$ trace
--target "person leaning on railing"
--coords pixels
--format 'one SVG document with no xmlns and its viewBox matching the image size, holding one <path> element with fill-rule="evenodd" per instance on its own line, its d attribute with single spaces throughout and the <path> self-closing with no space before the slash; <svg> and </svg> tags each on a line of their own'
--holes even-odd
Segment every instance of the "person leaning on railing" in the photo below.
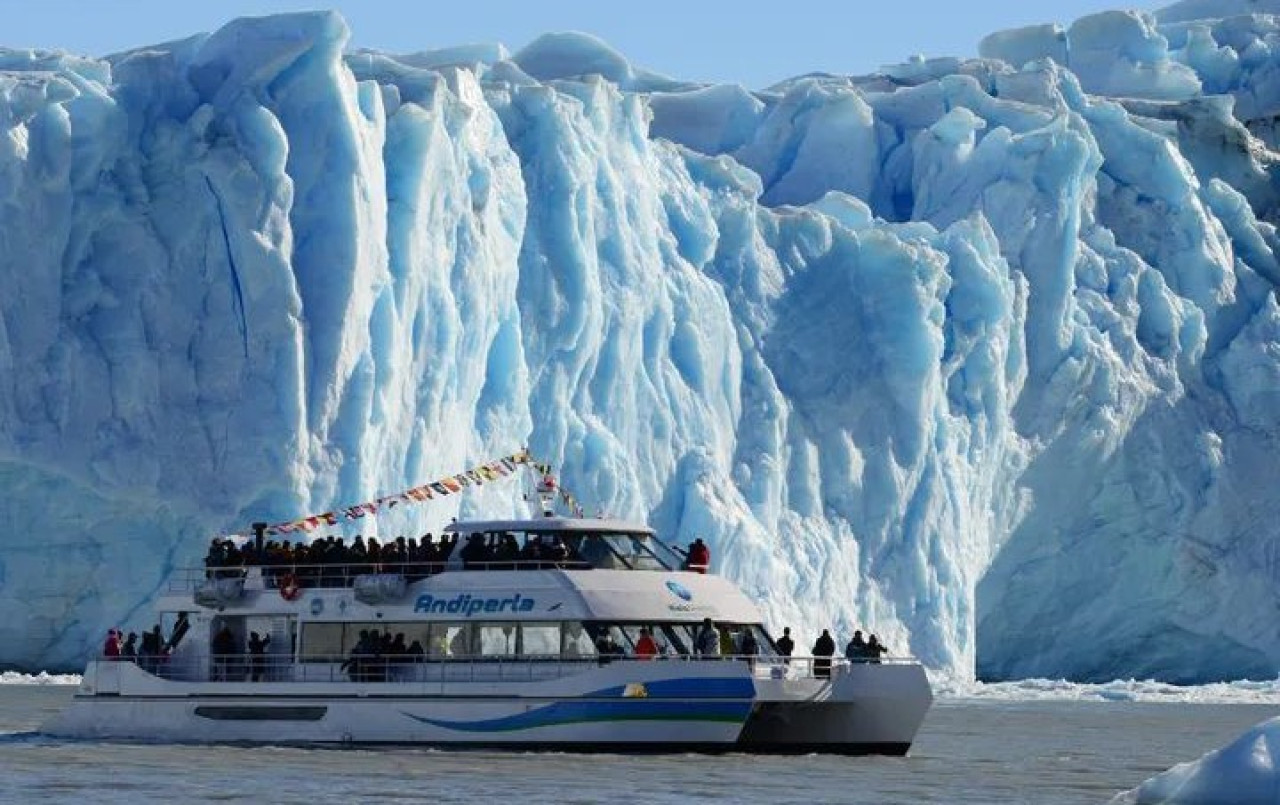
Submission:
<svg viewBox="0 0 1280 805">
<path fill-rule="evenodd" d="M 876 635 L 872 634 L 869 638 L 866 650 L 868 662 L 878 664 L 881 662 L 880 657 L 888 652 L 887 647 L 880 643 Z"/>
<path fill-rule="evenodd" d="M 831 658 L 835 653 L 835 643 L 828 630 L 824 629 L 812 648 L 813 659 L 813 675 L 817 678 L 829 678 L 831 674 Z"/>
<path fill-rule="evenodd" d="M 784 663 L 789 664 L 791 656 L 794 650 L 794 642 L 790 635 L 790 627 L 784 627 L 783 634 L 775 643 L 777 653 L 784 658 Z"/>
</svg>

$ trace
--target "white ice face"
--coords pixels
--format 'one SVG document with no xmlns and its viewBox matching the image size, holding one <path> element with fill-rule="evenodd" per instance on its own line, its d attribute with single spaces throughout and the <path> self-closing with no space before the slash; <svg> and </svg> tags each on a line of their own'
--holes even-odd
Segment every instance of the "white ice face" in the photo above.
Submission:
<svg viewBox="0 0 1280 805">
<path fill-rule="evenodd" d="M 172 566 L 197 564 L 209 534 L 363 502 L 529 446 L 590 511 L 646 520 L 676 544 L 706 538 L 714 562 L 805 648 L 825 626 L 842 646 L 855 626 L 951 675 L 1201 679 L 1274 674 L 1280 643 L 1273 625 L 1280 560 L 1274 537 L 1280 369 L 1274 118 L 1280 99 L 1280 19 L 1265 16 L 1185 22 L 1190 2 L 1159 17 L 1119 12 L 988 37 L 980 60 L 920 59 L 864 77 L 800 77 L 764 91 L 691 85 L 647 72 L 586 35 L 549 35 L 513 55 L 500 46 L 471 46 L 405 56 L 345 52 L 346 23 L 328 12 L 236 21 L 215 33 L 100 60 L 47 53 L 0 51 L 0 494 L 0 634 L 6 662 L 72 668 L 109 626 L 149 627 L 146 607 Z M 458 516 L 527 514 L 520 484 L 498 482 L 347 525 L 346 533 L 423 534 Z"/>
</svg>

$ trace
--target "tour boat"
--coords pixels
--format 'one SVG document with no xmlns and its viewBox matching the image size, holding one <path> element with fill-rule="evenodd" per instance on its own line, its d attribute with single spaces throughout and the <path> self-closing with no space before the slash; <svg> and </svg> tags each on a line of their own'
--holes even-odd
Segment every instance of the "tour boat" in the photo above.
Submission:
<svg viewBox="0 0 1280 805">
<path fill-rule="evenodd" d="M 644 525 L 617 520 L 550 516 L 523 520 L 455 522 L 446 529 L 450 542 L 482 546 L 469 557 L 447 547 L 433 563 L 206 567 L 176 572 L 156 601 L 163 648 L 138 658 L 97 657 L 88 662 L 74 700 L 42 730 L 53 736 L 144 741 L 324 745 L 412 745 L 515 748 L 523 750 L 800 752 L 906 754 L 933 699 L 924 669 L 914 660 L 888 657 L 864 662 L 780 655 L 757 607 L 735 585 L 703 568 L 687 569 L 687 560 Z M 527 559 L 529 543 L 558 546 L 553 558 Z M 521 551 L 497 560 L 491 546 L 513 542 Z"/>
</svg>

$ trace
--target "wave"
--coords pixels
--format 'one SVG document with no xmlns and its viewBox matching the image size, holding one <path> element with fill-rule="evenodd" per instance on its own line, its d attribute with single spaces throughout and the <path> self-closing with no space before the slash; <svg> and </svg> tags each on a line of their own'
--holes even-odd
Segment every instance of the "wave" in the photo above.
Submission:
<svg viewBox="0 0 1280 805">
<path fill-rule="evenodd" d="M 997 700 L 1002 701 L 1094 701 L 1196 703 L 1219 704 L 1280 704 L 1280 679 L 1263 681 L 1240 681 L 1184 686 L 1150 680 L 1116 680 L 1105 683 L 1077 683 L 1064 680 L 1032 679 L 993 683 L 958 680 L 944 677 L 930 679 L 935 695 L 941 701 Z M 30 674 L 9 671 L 0 673 L 0 685 L 79 685 L 80 675 L 42 672 Z"/>
<path fill-rule="evenodd" d="M 36 674 L 28 674 L 10 671 L 0 672 L 0 685 L 79 685 L 81 681 L 81 676 L 77 674 L 53 674 L 43 671 Z"/>
<path fill-rule="evenodd" d="M 993 683 L 955 680 L 947 678 L 931 679 L 935 695 L 939 700 L 1062 701 L 1200 703 L 1211 704 L 1280 704 L 1280 680 L 1252 681 L 1247 680 L 1186 686 L 1150 680 L 1116 680 L 1104 683 L 1077 683 L 1064 680 L 1032 679 Z"/>
</svg>

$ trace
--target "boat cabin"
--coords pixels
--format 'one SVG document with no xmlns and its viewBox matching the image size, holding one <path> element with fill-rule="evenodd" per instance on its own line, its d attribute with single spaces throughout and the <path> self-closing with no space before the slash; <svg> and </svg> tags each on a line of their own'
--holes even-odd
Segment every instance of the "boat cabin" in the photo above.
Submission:
<svg viewBox="0 0 1280 805">
<path fill-rule="evenodd" d="M 754 659 L 775 653 L 756 606 L 733 585 L 717 576 L 681 570 L 685 557 L 660 541 L 649 527 L 619 520 L 542 518 L 451 523 L 426 559 L 382 553 L 377 562 L 361 562 L 356 555 L 308 557 L 307 563 L 216 566 L 177 575 L 160 603 L 166 631 L 182 616 L 193 636 L 170 644 L 166 656 L 151 661 L 157 674 L 176 679 L 242 681 L 357 681 L 402 682 L 461 679 L 547 678 L 580 671 L 583 663 L 693 657 L 707 653 L 697 640 L 706 618 L 715 622 L 719 655 L 751 654 Z"/>
</svg>

